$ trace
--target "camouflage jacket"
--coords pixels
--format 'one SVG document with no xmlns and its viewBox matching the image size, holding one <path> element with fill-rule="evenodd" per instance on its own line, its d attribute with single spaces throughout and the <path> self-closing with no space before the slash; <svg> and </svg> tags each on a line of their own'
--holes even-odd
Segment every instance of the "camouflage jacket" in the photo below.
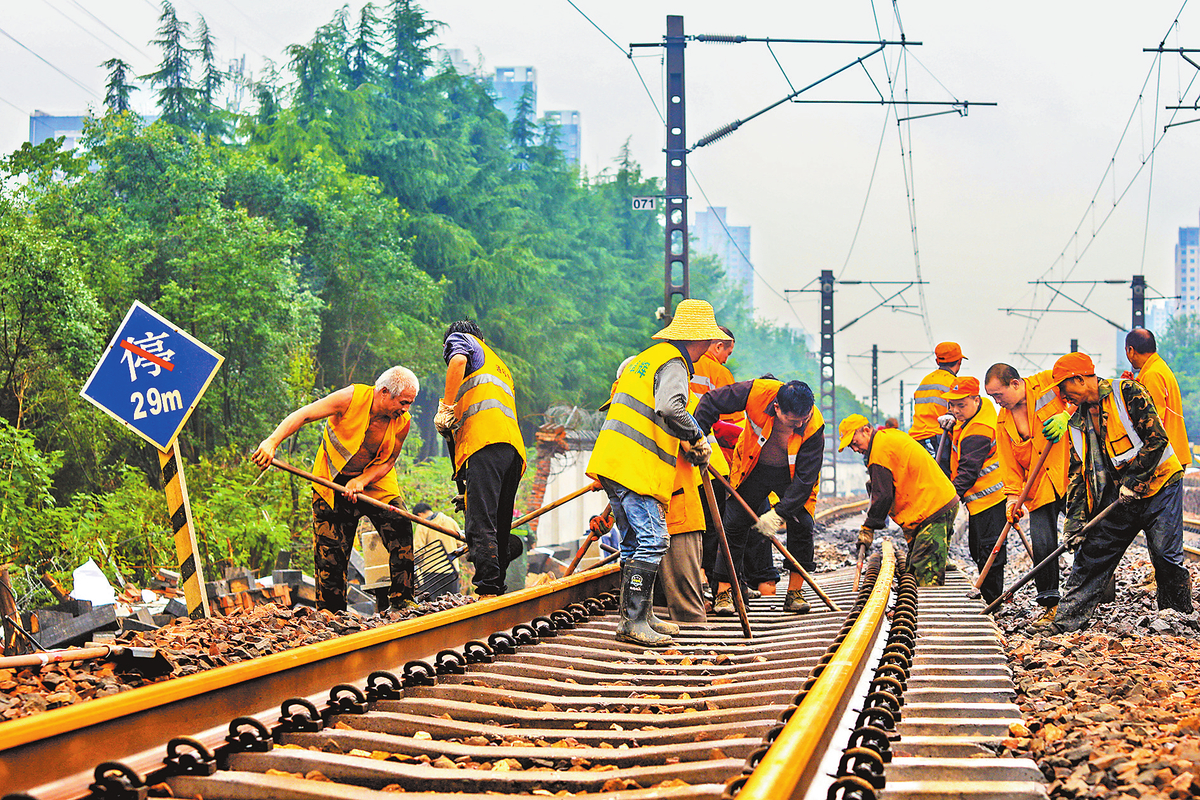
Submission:
<svg viewBox="0 0 1200 800">
<path fill-rule="evenodd" d="M 1083 463 L 1074 447 L 1070 447 L 1071 459 L 1066 497 L 1064 533 L 1077 530 L 1116 496 L 1117 489 L 1123 485 L 1140 492 L 1154 474 L 1160 459 L 1169 442 L 1164 427 L 1148 392 L 1136 381 L 1126 380 L 1121 383 L 1125 404 L 1135 429 L 1143 441 L 1142 450 L 1119 472 L 1105 453 L 1103 460 L 1107 466 L 1109 491 L 1102 497 L 1097 489 L 1101 476 L 1094 474 L 1094 465 Z M 1090 411 L 1094 404 L 1081 404 L 1071 416 L 1068 425 L 1081 433 L 1087 441 L 1095 433 L 1097 442 L 1105 442 L 1107 427 L 1107 414 L 1102 402 L 1113 392 L 1111 380 L 1098 379 L 1099 401 L 1099 420 L 1094 432 Z M 1092 486 L 1092 494 L 1099 500 L 1092 509 L 1088 508 L 1088 488 L 1085 481 Z M 1180 479 L 1178 474 L 1171 481 Z"/>
</svg>

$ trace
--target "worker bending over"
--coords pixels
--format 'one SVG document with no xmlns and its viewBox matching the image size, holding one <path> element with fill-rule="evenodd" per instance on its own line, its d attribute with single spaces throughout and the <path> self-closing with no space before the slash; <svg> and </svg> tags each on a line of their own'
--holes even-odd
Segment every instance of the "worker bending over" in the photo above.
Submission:
<svg viewBox="0 0 1200 800">
<path fill-rule="evenodd" d="M 1065 435 L 1068 404 L 1059 397 L 1050 369 L 1024 377 L 1011 365 L 996 362 L 985 374 L 984 391 L 1001 407 L 997 421 L 997 446 L 1006 502 L 1006 518 L 1015 525 L 1027 514 L 1034 561 L 1039 564 L 1058 547 L 1058 517 L 1064 508 L 1070 460 L 1069 443 Z M 1060 573 L 1057 561 L 1041 570 L 1034 577 L 1037 604 L 1043 608 L 1041 615 L 1030 624 L 1034 627 L 1045 627 L 1054 621 L 1060 597 L 1059 587 Z M 1026 483 L 1031 486 L 1022 507 L 1016 502 Z M 1031 472 L 1044 455 L 1047 459 L 1038 474 L 1031 476 Z"/>
<path fill-rule="evenodd" d="M 737 383 L 708 392 L 697 407 L 696 420 L 704 431 L 710 430 L 720 415 L 744 410 L 747 422 L 735 446 L 730 483 L 752 509 L 758 509 L 773 491 L 781 499 L 755 522 L 740 503 L 728 503 L 723 519 L 735 571 L 742 573 L 751 527 L 764 534 L 774 534 L 787 526 L 787 548 L 805 570 L 814 570 L 813 519 L 824 446 L 824 419 L 815 404 L 812 388 L 800 381 L 785 383 L 771 379 L 759 379 Z M 722 559 L 713 567 L 718 589 L 713 609 L 717 615 L 733 615 L 732 577 Z M 783 610 L 803 614 L 811 608 L 803 598 L 803 579 L 799 573 L 791 572 Z"/>
<path fill-rule="evenodd" d="M 444 394 L 435 417 L 435 427 L 450 443 L 456 477 L 465 483 L 464 528 L 474 572 L 473 584 L 480 597 L 500 595 L 506 591 L 505 577 L 510 562 L 520 551 L 511 546 L 510 535 L 515 497 L 526 466 L 524 442 L 517 423 L 514 382 L 510 369 L 484 341 L 480 327 L 472 319 L 451 323 L 444 336 L 444 360 L 447 365 Z"/>
<path fill-rule="evenodd" d="M 950 390 L 965 358 L 959 345 L 954 342 L 943 342 L 936 345 L 934 353 L 938 368 L 923 378 L 914 393 L 913 419 L 909 432 L 910 436 L 922 444 L 935 458 L 941 449 L 941 460 L 939 464 L 948 477 L 950 471 L 948 447 L 939 448 L 939 443 L 948 435 L 938 419 L 948 413 L 943 395 Z"/>
<path fill-rule="evenodd" d="M 1001 475 L 996 441 L 997 413 L 991 402 L 980 397 L 979 381 L 972 377 L 958 377 L 950 391 L 943 396 L 957 423 L 951 434 L 951 481 L 960 501 L 968 510 L 968 542 L 971 557 L 981 572 L 1005 526 L 1004 483 Z M 1007 558 L 1007 549 L 1002 546 L 980 588 L 984 600 L 990 603 L 1002 594 L 1004 584 L 1004 568 Z"/>
<path fill-rule="evenodd" d="M 681 300 L 671 323 L 652 337 L 664 341 L 649 348 L 630 360 L 618 377 L 606 418 L 597 437 L 587 468 L 588 476 L 599 480 L 608 495 L 621 540 L 622 570 L 621 616 L 616 633 L 617 640 L 654 647 L 669 643 L 678 626 L 655 619 L 652 613 L 653 588 L 660 563 L 669 543 L 664 513 L 676 485 L 677 461 L 681 454 L 702 470 L 707 468 L 712 449 L 687 408 L 693 361 L 703 355 L 713 340 L 727 338 L 717 327 L 711 305 L 702 300 Z"/>
<path fill-rule="evenodd" d="M 1182 530 L 1182 470 L 1149 394 L 1137 381 L 1122 379 L 1110 381 L 1097 377 L 1090 356 L 1076 352 L 1060 357 L 1052 370 L 1061 395 L 1078 406 L 1068 423 L 1072 454 L 1063 534 L 1069 544 L 1078 550 L 1055 621 L 1044 630 L 1054 633 L 1077 630 L 1086 624 L 1117 564 L 1139 531 L 1144 531 L 1156 579 L 1158 608 L 1172 608 L 1185 614 L 1193 611 L 1189 574 L 1183 563 Z M 1119 505 L 1086 534 L 1082 530 L 1086 523 L 1115 501 Z"/>
<path fill-rule="evenodd" d="M 948 546 L 959 499 L 953 486 L 926 449 L 909 435 L 895 429 L 875 430 L 865 417 L 855 414 L 844 418 L 839 426 L 839 451 L 849 447 L 857 453 L 864 455 L 868 470 L 870 504 L 866 518 L 859 534 L 859 543 L 870 547 L 876 531 L 883 528 L 889 515 L 902 530 L 909 550 L 906 572 L 914 574 L 918 586 L 943 585 Z"/>
<path fill-rule="evenodd" d="M 269 467 L 279 445 L 308 423 L 327 418 L 312 469 L 315 476 L 346 486 L 342 493 L 314 484 L 312 500 L 317 607 L 339 612 L 346 609 L 346 570 L 359 518 L 366 515 L 380 534 L 389 555 L 390 578 L 389 601 L 394 608 L 413 606 L 413 531 L 411 522 L 358 501 L 358 493 L 399 508 L 404 507 L 394 466 L 411 423 L 408 411 L 420 388 L 416 376 L 407 368 L 396 366 L 383 372 L 373 386 L 353 384 L 291 412 L 250 456 L 253 462 L 261 468 Z"/>
</svg>

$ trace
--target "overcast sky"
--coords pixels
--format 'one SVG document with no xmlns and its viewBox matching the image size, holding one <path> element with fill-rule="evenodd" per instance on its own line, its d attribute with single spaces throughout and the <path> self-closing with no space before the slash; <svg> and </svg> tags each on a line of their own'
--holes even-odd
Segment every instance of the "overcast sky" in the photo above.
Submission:
<svg viewBox="0 0 1200 800">
<path fill-rule="evenodd" d="M 958 339 L 969 359 L 963 373 L 980 375 L 993 361 L 1010 360 L 1025 372 L 1032 364 L 1014 353 L 1021 349 L 1046 368 L 1074 336 L 1107 372 L 1115 367 L 1116 329 L 1088 314 L 1046 314 L 1030 336 L 1027 319 L 998 310 L 1044 304 L 1049 292 L 1028 282 L 1045 279 L 1125 279 L 1143 270 L 1152 288 L 1173 296 L 1173 249 L 1179 226 L 1196 226 L 1200 215 L 1200 125 L 1170 128 L 1150 162 L 1145 161 L 1172 113 L 1178 123 L 1200 113 L 1165 111 L 1166 105 L 1195 104 L 1200 80 L 1183 94 L 1198 71 L 1172 53 L 1157 61 L 1143 47 L 1200 47 L 1200 10 L 1179 1 L 979 4 L 937 0 L 899 1 L 910 57 L 897 68 L 898 47 L 845 72 L 801 97 L 815 99 L 873 99 L 895 79 L 899 98 L 1000 104 L 906 123 L 903 147 L 912 154 L 910 179 L 929 330 L 919 315 L 880 308 L 836 337 L 838 379 L 861 396 L 869 391 L 870 360 L 849 357 L 880 349 L 914 351 L 918 365 L 882 388 L 883 410 L 894 411 L 899 379 L 911 385 L 931 368 L 930 340 Z M 698 182 L 689 183 L 691 210 L 726 205 L 730 224 L 751 225 L 756 304 L 761 316 L 818 331 L 816 295 L 781 293 L 811 285 L 824 268 L 848 280 L 909 280 L 917 275 L 898 125 L 883 107 L 786 103 L 688 158 Z M 608 168 L 626 138 L 647 174 L 663 175 L 663 126 L 625 51 L 629 43 L 661 40 L 667 14 L 684 14 L 685 31 L 782 38 L 877 39 L 901 34 L 891 5 L 881 0 L 837 3 L 575 0 L 617 47 L 566 0 L 426 0 L 428 14 L 444 23 L 438 43 L 462 50 L 485 69 L 526 64 L 538 69 L 540 109 L 579 109 L 582 118 L 584 167 L 592 174 Z M 142 74 L 154 68 L 158 6 L 150 0 L 9 0 L 0 27 L 0 148 L 9 152 L 27 138 L 29 112 L 73 115 L 100 104 L 105 77 L 100 62 L 119 55 Z M 775 44 L 774 56 L 762 44 L 696 44 L 687 47 L 687 142 L 784 97 L 790 90 L 817 81 L 870 51 L 864 46 Z M 304 41 L 339 8 L 338 4 L 273 0 L 178 0 L 177 9 L 189 21 L 202 12 L 216 36 L 221 60 L 243 55 L 255 75 L 289 43 Z M 1093 290 L 1089 304 L 1098 314 L 1126 325 L 1130 317 L 1129 286 L 1102 285 Z M 839 286 L 834 308 L 839 327 L 876 303 L 869 286 Z M 635 63 L 661 108 L 662 62 L 659 50 L 639 50 Z M 884 355 L 880 379 L 898 375 L 908 363 L 903 355 Z M 149 90 L 134 96 L 141 111 L 151 110 Z M 1082 300 L 1090 287 L 1073 284 L 1062 288 Z M 901 116 L 945 109 L 915 106 Z M 916 288 L 903 296 L 919 307 Z"/>
</svg>

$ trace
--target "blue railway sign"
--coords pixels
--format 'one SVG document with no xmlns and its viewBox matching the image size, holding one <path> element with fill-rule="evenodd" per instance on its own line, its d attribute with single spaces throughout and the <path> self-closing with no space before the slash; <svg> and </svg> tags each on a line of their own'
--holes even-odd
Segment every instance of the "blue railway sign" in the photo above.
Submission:
<svg viewBox="0 0 1200 800">
<path fill-rule="evenodd" d="M 83 397 L 162 451 L 168 450 L 224 360 L 222 356 L 141 303 L 134 302 L 81 391 Z"/>
</svg>

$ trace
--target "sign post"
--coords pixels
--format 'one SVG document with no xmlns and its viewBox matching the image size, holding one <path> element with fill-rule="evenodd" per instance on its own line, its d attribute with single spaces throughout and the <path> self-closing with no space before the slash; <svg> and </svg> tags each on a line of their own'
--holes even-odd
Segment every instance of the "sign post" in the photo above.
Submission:
<svg viewBox="0 0 1200 800">
<path fill-rule="evenodd" d="M 178 564 L 190 618 L 208 617 L 209 611 L 188 496 L 176 440 L 182 428 L 225 358 L 137 301 L 125 316 L 80 395 L 157 448 L 174 532 Z"/>
</svg>

